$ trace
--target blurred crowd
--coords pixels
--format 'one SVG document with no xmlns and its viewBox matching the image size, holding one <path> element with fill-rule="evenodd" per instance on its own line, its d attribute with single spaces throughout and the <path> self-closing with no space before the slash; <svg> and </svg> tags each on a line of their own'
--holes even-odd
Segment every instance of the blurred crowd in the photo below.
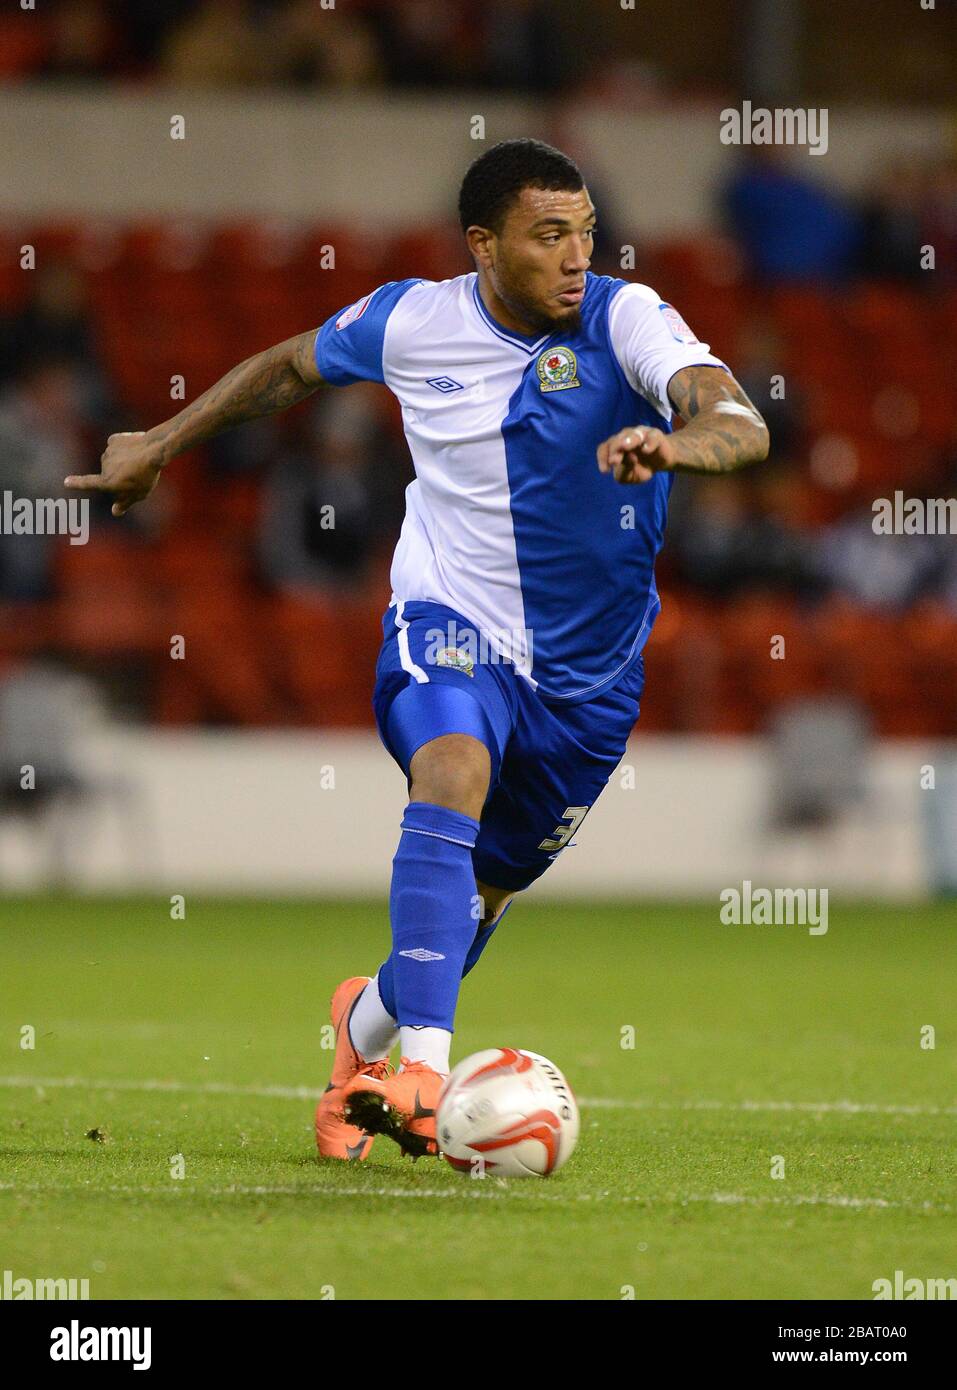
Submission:
<svg viewBox="0 0 957 1390">
<path fill-rule="evenodd" d="M 850 198 L 806 172 L 808 161 L 797 162 L 786 146 L 752 146 L 721 192 L 721 208 L 754 276 L 764 282 L 803 282 L 838 286 L 856 277 L 914 285 L 933 284 L 935 290 L 957 283 L 957 160 L 924 161 L 914 158 L 890 162 L 859 199 Z M 928 268 L 927 248 L 933 248 L 933 264 Z"/>
<path fill-rule="evenodd" d="M 481 6 L 451 4 L 448 0 L 340 0 L 339 6 L 329 0 L 150 0 L 149 4 L 129 5 L 120 0 L 48 0 L 33 14 L 0 18 L 0 77 L 96 80 L 106 77 L 222 88 L 274 85 L 362 88 L 390 85 L 414 88 L 460 86 L 545 92 L 560 91 L 581 78 L 600 55 L 575 43 L 569 22 L 577 8 L 564 0 L 488 0 Z"/>
<path fill-rule="evenodd" d="M 738 92 L 753 99 L 787 99 L 782 80 L 825 101 L 888 100 L 946 104 L 952 96 L 954 48 L 947 3 L 905 5 L 899 0 L 828 6 L 816 0 L 788 0 L 788 22 L 780 23 L 781 0 L 697 0 L 692 12 L 678 1 L 649 7 L 634 0 L 486 0 L 479 6 L 455 0 L 153 0 L 132 4 L 125 0 L 11 0 L 0 12 L 0 81 L 116 82 L 145 86 L 176 84 L 224 90 L 275 86 L 341 90 L 410 89 L 513 92 L 541 96 L 581 96 L 630 109 L 673 95 L 697 97 Z"/>
</svg>

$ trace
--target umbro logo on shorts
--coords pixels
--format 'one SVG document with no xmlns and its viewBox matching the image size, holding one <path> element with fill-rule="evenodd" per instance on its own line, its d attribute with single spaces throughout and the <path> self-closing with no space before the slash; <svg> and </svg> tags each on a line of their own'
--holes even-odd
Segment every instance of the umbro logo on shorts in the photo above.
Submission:
<svg viewBox="0 0 957 1390">
<path fill-rule="evenodd" d="M 419 962 L 423 962 L 446 959 L 444 954 L 431 951 L 422 947 L 409 950 L 404 950 L 397 953 L 401 956 L 411 958 Z"/>
<path fill-rule="evenodd" d="M 464 389 L 463 385 L 452 378 L 448 376 L 444 375 L 428 379 L 426 384 L 444 394 L 453 392 Z"/>
</svg>

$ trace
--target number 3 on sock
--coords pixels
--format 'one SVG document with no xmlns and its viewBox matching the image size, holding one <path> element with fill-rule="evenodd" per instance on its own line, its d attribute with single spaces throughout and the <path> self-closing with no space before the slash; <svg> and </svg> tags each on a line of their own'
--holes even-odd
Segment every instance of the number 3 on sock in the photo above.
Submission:
<svg viewBox="0 0 957 1390">
<path fill-rule="evenodd" d="M 565 847 L 579 827 L 589 808 L 588 806 L 567 807 L 563 815 L 563 819 L 568 820 L 570 824 L 556 826 L 551 837 L 544 839 L 539 846 L 540 850 L 552 852 L 557 851 Z"/>
</svg>

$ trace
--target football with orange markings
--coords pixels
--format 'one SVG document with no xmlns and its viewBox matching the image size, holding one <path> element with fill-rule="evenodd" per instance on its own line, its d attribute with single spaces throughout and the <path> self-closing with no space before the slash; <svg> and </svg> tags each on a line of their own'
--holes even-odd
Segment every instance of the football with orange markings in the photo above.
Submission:
<svg viewBox="0 0 957 1390">
<path fill-rule="evenodd" d="M 573 1152 L 579 1135 L 579 1115 L 576 1100 L 562 1072 L 549 1059 L 530 1051 L 511 1048 L 494 1048 L 475 1053 L 455 1065 L 440 1096 L 437 1114 L 437 1140 L 442 1155 L 456 1169 L 477 1176 L 525 1177 L 546 1176 L 561 1168 Z"/>
</svg>

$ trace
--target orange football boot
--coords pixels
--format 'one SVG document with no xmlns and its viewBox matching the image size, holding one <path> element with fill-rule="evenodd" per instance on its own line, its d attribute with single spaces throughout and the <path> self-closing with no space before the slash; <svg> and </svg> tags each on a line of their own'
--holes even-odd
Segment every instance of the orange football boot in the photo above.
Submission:
<svg viewBox="0 0 957 1390">
<path fill-rule="evenodd" d="M 366 1159 L 371 1149 L 375 1135 L 347 1122 L 343 1112 L 343 1090 L 355 1077 L 383 1078 L 391 1069 L 386 1059 L 367 1063 L 355 1049 L 349 1036 L 348 1021 L 356 1002 L 369 981 L 369 977 L 354 977 L 341 982 L 331 1000 L 331 1017 L 336 1036 L 336 1042 L 331 1079 L 318 1103 L 315 1118 L 316 1142 L 320 1155 L 345 1160 Z"/>
<path fill-rule="evenodd" d="M 398 1143 L 403 1153 L 417 1158 L 427 1153 L 437 1155 L 436 1132 L 436 1113 L 440 1094 L 447 1079 L 423 1062 L 401 1058 L 401 1070 L 390 1075 L 372 1075 L 368 1071 L 357 1073 L 344 1089 L 343 1098 L 346 1119 L 368 1134 L 384 1134 Z"/>
</svg>

